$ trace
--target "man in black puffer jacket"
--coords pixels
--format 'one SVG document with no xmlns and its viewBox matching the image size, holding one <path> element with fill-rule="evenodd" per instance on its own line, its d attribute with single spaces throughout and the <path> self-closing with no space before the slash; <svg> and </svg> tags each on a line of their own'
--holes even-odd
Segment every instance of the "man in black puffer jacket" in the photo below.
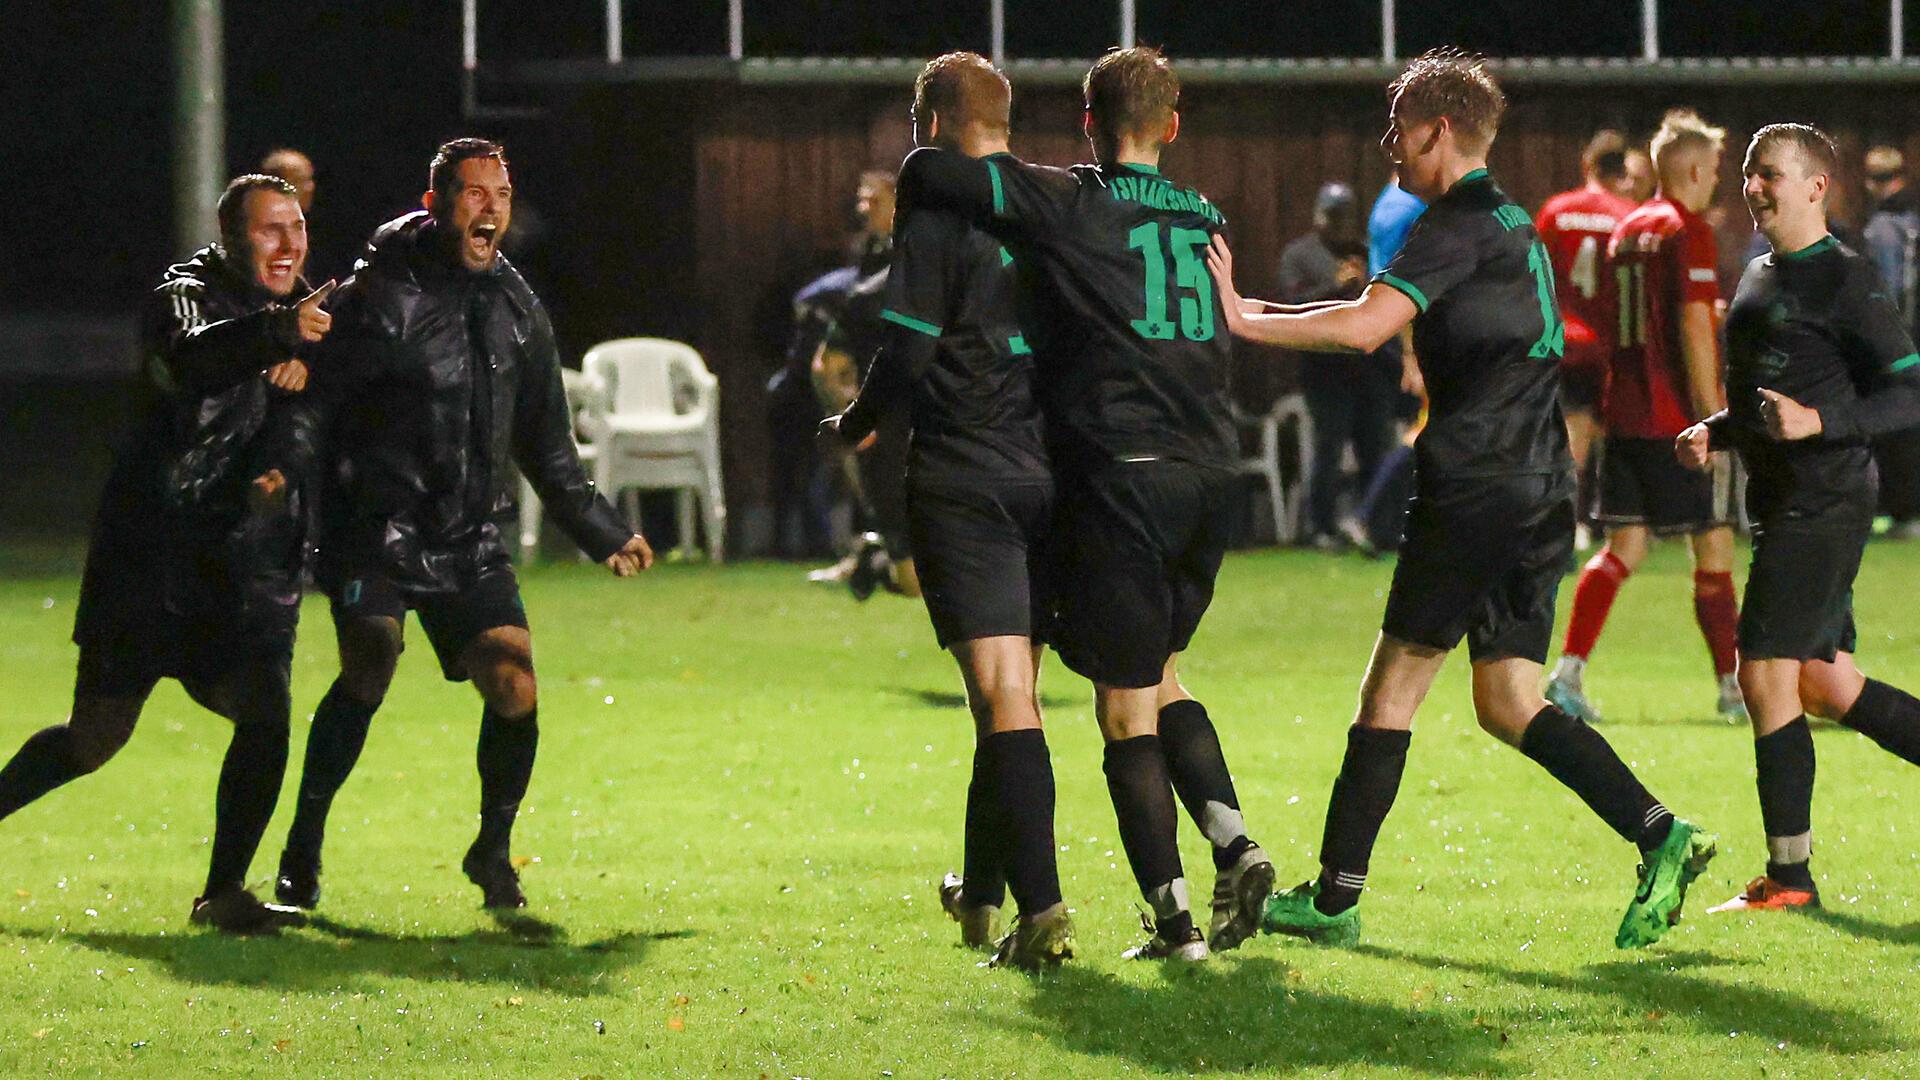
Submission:
<svg viewBox="0 0 1920 1080">
<path fill-rule="evenodd" d="M 307 748 L 297 812 L 281 862 L 277 896 L 303 908 L 318 904 L 321 843 L 332 799 L 359 757 L 372 716 L 385 696 L 401 649 L 405 613 L 416 612 L 448 680 L 472 680 L 484 701 L 477 757 L 482 796 L 480 833 L 462 863 L 492 909 L 526 905 L 508 855 L 511 829 L 530 777 L 538 737 L 530 635 L 505 539 L 517 514 L 516 463 L 553 518 L 584 552 L 624 578 L 650 566 L 653 552 L 588 480 L 577 454 L 551 326 L 542 305 L 497 247 L 510 222 L 512 192 L 503 147 L 484 140 L 462 138 L 441 147 L 432 164 L 425 208 L 379 228 L 335 308 L 338 329 L 316 367 L 315 382 L 276 461 L 291 475 L 307 475 L 317 464 L 326 477 L 318 578 L 331 597 L 342 662 L 341 674 L 317 708 Z"/>
<path fill-rule="evenodd" d="M 236 725 L 219 780 L 211 864 L 204 894 L 192 906 L 191 921 L 236 933 L 261 932 L 305 921 L 297 910 L 262 903 L 244 889 L 245 875 L 276 804 L 288 757 L 290 661 L 298 612 L 305 531 L 300 489 L 260 467 L 261 440 L 307 382 L 308 370 L 298 355 L 328 332 L 331 317 L 320 307 L 333 283 L 307 294 L 300 276 L 307 250 L 304 219 L 291 184 L 276 177 L 249 174 L 231 182 L 217 205 L 222 239 L 168 270 L 142 311 L 142 339 L 158 398 L 146 421 L 118 453 L 94 524 L 73 635 L 80 649 L 73 708 L 68 722 L 38 731 L 0 772 L 0 819 L 60 785 L 98 769 L 127 742 L 152 687 L 162 678 L 176 678 L 195 700 Z"/>
</svg>

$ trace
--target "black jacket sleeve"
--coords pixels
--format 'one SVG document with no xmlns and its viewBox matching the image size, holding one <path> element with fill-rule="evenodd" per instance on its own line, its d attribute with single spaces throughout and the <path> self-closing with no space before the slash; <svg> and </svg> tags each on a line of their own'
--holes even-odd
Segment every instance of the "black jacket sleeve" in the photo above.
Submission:
<svg viewBox="0 0 1920 1080">
<path fill-rule="evenodd" d="M 275 304 L 236 318 L 208 321 L 204 314 L 205 284 L 190 278 L 170 280 L 150 295 L 144 329 L 147 351 L 163 366 L 168 376 L 178 385 L 195 394 L 216 394 L 293 357 L 300 344 L 291 309 Z"/>
<path fill-rule="evenodd" d="M 512 445 L 516 463 L 541 500 L 545 509 L 582 551 L 598 562 L 618 552 L 635 533 L 586 475 L 574 440 L 555 339 L 545 310 L 536 304 L 532 311 L 534 326 L 524 359 L 516 404 Z"/>
<path fill-rule="evenodd" d="M 362 283 L 351 278 L 334 293 L 329 309 L 333 317 L 332 329 L 321 342 L 303 349 L 309 368 L 308 386 L 278 411 L 262 438 L 261 470 L 278 469 L 291 483 L 310 478 L 322 459 L 326 437 L 340 408 L 358 392 L 372 373 L 380 369 L 382 356 L 394 346 L 394 333 L 381 318 Z"/>
</svg>

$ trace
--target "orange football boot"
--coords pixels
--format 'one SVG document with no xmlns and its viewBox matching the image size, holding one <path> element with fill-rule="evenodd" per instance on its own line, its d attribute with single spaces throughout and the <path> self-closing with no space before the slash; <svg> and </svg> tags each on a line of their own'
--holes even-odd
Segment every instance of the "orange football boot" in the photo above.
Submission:
<svg viewBox="0 0 1920 1080">
<path fill-rule="evenodd" d="M 1817 890 L 1797 888 L 1783 884 L 1766 875 L 1754 878 L 1742 893 L 1719 905 L 1709 909 L 1709 913 L 1719 913 L 1752 910 L 1815 908 L 1820 906 Z"/>
</svg>

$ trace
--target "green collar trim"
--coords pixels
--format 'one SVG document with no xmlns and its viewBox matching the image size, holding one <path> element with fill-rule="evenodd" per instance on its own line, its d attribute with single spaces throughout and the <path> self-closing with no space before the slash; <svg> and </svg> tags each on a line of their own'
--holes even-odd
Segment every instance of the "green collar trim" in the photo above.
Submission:
<svg viewBox="0 0 1920 1080">
<path fill-rule="evenodd" d="M 1161 172 L 1157 166 L 1142 163 L 1130 162 L 1120 162 L 1119 167 L 1144 173 L 1155 176 L 1160 176 Z"/>
<path fill-rule="evenodd" d="M 1471 171 L 1461 177 L 1453 187 L 1457 188 L 1481 180 L 1490 178 L 1490 174 L 1487 168 L 1483 167 Z"/>
<path fill-rule="evenodd" d="M 1829 250 L 1837 245 L 1837 240 L 1832 235 L 1828 234 L 1812 244 L 1796 251 L 1785 253 L 1778 253 L 1778 257 L 1782 260 L 1798 260 L 1808 258 Z"/>
</svg>

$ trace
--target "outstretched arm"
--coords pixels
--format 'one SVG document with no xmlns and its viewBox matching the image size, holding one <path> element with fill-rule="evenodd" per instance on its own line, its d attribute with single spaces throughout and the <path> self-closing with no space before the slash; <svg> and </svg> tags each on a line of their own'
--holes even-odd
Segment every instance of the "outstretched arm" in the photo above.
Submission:
<svg viewBox="0 0 1920 1080">
<path fill-rule="evenodd" d="M 1229 329 L 1236 337 L 1295 350 L 1327 352 L 1374 352 L 1394 336 L 1418 314 L 1414 302 L 1397 289 L 1374 283 L 1356 300 L 1292 306 L 1267 304 L 1268 313 L 1248 313 L 1234 285 L 1231 250 L 1223 236 L 1215 236 L 1208 251 L 1208 264 L 1222 297 Z"/>
</svg>

